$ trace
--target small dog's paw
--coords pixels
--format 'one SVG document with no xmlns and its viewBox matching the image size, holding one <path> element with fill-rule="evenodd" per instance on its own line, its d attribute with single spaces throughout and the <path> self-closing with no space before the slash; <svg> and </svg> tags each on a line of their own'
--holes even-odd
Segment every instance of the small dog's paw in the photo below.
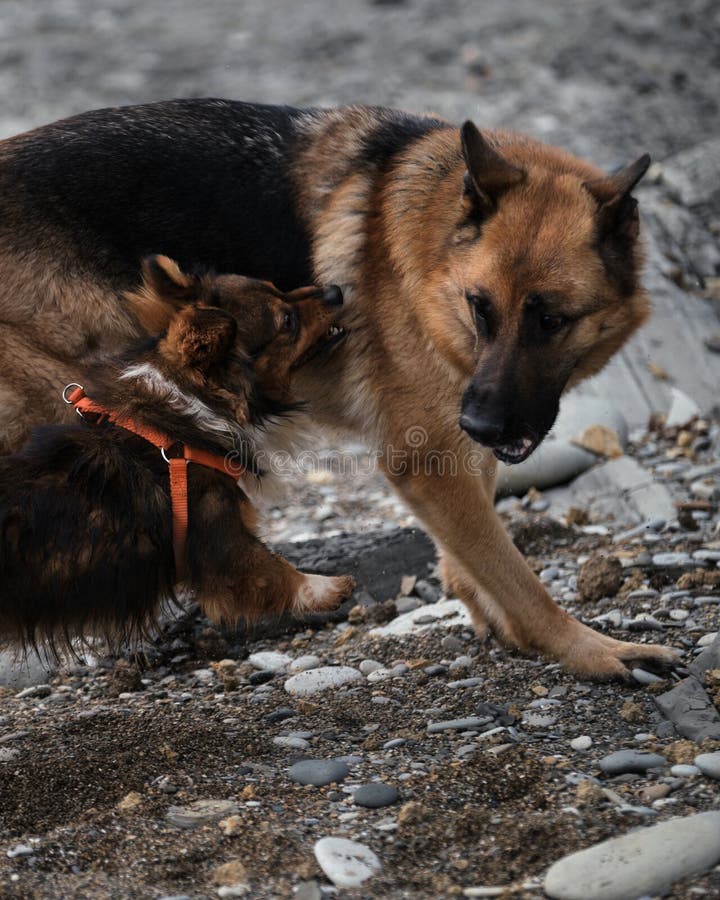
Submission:
<svg viewBox="0 0 720 900">
<path fill-rule="evenodd" d="M 339 576 L 331 577 L 319 575 L 307 574 L 304 579 L 295 597 L 293 604 L 293 612 L 300 615 L 304 613 L 333 610 L 339 606 L 341 602 L 351 594 L 355 584 L 351 576 Z"/>
</svg>

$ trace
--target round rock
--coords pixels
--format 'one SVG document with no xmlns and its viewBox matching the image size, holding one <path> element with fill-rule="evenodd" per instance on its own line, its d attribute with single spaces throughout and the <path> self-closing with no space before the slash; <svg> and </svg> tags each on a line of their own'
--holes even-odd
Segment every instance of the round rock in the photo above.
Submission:
<svg viewBox="0 0 720 900">
<path fill-rule="evenodd" d="M 291 662 L 288 667 L 288 670 L 291 674 L 318 668 L 321 664 L 321 659 L 317 656 L 312 654 L 308 654 L 299 657 Z"/>
<path fill-rule="evenodd" d="M 356 805 L 368 808 L 379 808 L 388 806 L 394 804 L 399 798 L 399 794 L 396 788 L 390 785 L 380 782 L 361 785 L 353 794 L 353 801 Z"/>
<path fill-rule="evenodd" d="M 329 880 L 338 887 L 355 887 L 360 885 L 372 876 L 381 870 L 381 864 L 377 856 L 366 846 L 357 842 L 342 838 L 332 837 L 325 837 L 315 843 L 314 852 L 318 863 Z"/>
<path fill-rule="evenodd" d="M 255 668 L 260 670 L 281 671 L 287 668 L 292 663 L 292 658 L 287 654 L 274 651 L 263 651 L 251 654 L 248 658 L 248 662 Z"/>
<path fill-rule="evenodd" d="M 545 893 L 554 900 L 620 900 L 661 893 L 676 880 L 705 871 L 720 862 L 720 812 L 708 812 L 683 818 L 677 818 L 604 841 L 592 847 L 569 855 L 556 862 L 547 873 L 544 885 Z"/>
<path fill-rule="evenodd" d="M 586 735 L 582 735 L 570 741 L 570 745 L 573 750 L 580 751 L 586 751 L 591 747 L 593 742 L 591 737 Z"/>
<path fill-rule="evenodd" d="M 337 688 L 350 683 L 362 680 L 362 675 L 357 669 L 346 666 L 338 666 L 334 667 L 322 667 L 304 671 L 290 677 L 285 683 L 285 690 L 292 695 L 302 697 L 311 696 L 329 689 Z"/>
<path fill-rule="evenodd" d="M 695 757 L 694 762 L 695 766 L 705 775 L 714 779 L 720 780 L 720 750 L 714 752 L 701 754 Z"/>
<path fill-rule="evenodd" d="M 599 767 L 606 775 L 613 776 L 628 773 L 643 773 L 649 769 L 666 766 L 666 758 L 657 754 L 640 752 L 633 750 L 621 750 L 612 753 L 600 760 Z"/>
<path fill-rule="evenodd" d="M 325 786 L 332 783 L 341 781 L 349 775 L 349 768 L 345 762 L 335 759 L 328 760 L 301 760 L 289 768 L 289 776 L 292 781 L 304 785 Z"/>
</svg>

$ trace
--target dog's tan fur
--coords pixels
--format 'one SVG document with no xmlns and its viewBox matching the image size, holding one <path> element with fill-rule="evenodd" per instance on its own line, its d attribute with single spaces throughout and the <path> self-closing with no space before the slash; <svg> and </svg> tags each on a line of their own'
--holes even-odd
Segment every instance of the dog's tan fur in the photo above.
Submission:
<svg viewBox="0 0 720 900">
<path fill-rule="evenodd" d="M 294 186 L 298 213 L 310 237 L 314 280 L 341 285 L 346 299 L 342 321 L 348 332 L 345 346 L 326 363 L 306 366 L 296 377 L 297 390 L 318 422 L 350 430 L 379 452 L 387 478 L 436 538 L 447 585 L 467 603 L 478 632 L 490 627 L 503 642 L 526 651 L 538 651 L 582 676 L 626 676 L 630 661 L 669 663 L 674 655 L 667 648 L 618 642 L 586 627 L 561 610 L 527 566 L 493 510 L 495 459 L 459 427 L 462 394 L 481 370 L 512 373 L 518 399 L 539 396 L 546 372 L 556 372 L 564 390 L 599 370 L 648 315 L 649 300 L 639 281 L 642 256 L 631 190 L 645 168 L 634 166 L 613 177 L 566 153 L 509 132 L 484 132 L 484 140 L 466 125 L 462 131 L 440 123 L 424 131 L 416 119 L 412 138 L 378 162 L 365 148 L 379 128 L 404 128 L 396 113 L 354 106 L 340 110 L 310 111 L 294 118 L 295 140 L 287 174 Z M 10 328 L 0 354 L 0 400 L 16 404 L 4 419 L 1 448 L 13 448 L 30 421 L 63 415 L 61 406 L 26 407 L 26 399 L 53 396 L 57 385 L 72 379 L 72 366 L 87 353 L 124 341 L 134 328 L 132 312 L 122 300 L 126 277 L 108 280 L 62 269 L 60 244 L 27 257 L 20 246 L 33 241 L 24 227 L 0 223 L 0 312 Z M 537 346 L 522 337 L 529 293 L 541 295 L 573 324 Z M 479 286 L 493 297 L 493 342 L 481 339 L 468 304 L 468 292 Z M 438 459 L 456 461 L 456 473 L 443 472 Z M 12 141 L 0 148 L 0 174 L 4 154 L 13 154 Z"/>
</svg>

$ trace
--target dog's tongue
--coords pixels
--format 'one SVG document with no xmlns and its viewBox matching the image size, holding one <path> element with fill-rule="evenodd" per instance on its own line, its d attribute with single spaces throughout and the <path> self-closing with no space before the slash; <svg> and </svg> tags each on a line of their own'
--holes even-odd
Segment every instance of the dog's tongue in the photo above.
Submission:
<svg viewBox="0 0 720 900">
<path fill-rule="evenodd" d="M 498 446 L 493 448 L 493 452 L 498 459 L 507 464 L 516 464 L 522 462 L 530 456 L 536 446 L 535 441 L 528 437 L 523 437 L 509 444 Z"/>
</svg>

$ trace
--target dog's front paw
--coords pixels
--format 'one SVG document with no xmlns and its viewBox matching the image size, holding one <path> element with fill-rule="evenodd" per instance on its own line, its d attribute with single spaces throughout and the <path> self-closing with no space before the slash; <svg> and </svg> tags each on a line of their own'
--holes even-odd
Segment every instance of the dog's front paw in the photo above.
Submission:
<svg viewBox="0 0 720 900">
<path fill-rule="evenodd" d="M 306 574 L 295 596 L 292 609 L 297 616 L 311 612 L 329 611 L 337 608 L 353 591 L 355 584 L 354 579 L 349 576 L 339 576 L 331 577 L 319 575 Z"/>
<path fill-rule="evenodd" d="M 617 640 L 597 632 L 585 626 L 579 626 L 582 630 L 578 636 L 579 640 L 567 651 L 557 656 L 566 669 L 577 675 L 586 677 L 596 680 L 629 679 L 632 668 L 637 667 L 650 669 L 654 671 L 666 672 L 681 661 L 679 652 L 673 648 L 654 644 L 638 644 Z"/>
</svg>

